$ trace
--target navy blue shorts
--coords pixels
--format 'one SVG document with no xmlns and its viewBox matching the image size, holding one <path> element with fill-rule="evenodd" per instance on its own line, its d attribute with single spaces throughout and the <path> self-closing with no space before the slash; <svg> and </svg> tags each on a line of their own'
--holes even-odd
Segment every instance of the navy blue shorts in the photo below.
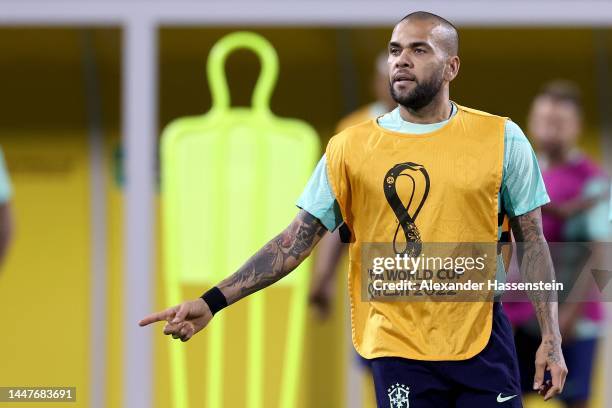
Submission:
<svg viewBox="0 0 612 408">
<path fill-rule="evenodd" d="M 423 361 L 392 357 L 377 358 L 370 361 L 374 380 L 378 408 L 488 408 L 522 408 L 518 363 L 511 326 L 499 303 L 494 303 L 494 311 L 492 332 L 488 344 L 479 354 L 467 360 L 455 361 Z"/>
</svg>

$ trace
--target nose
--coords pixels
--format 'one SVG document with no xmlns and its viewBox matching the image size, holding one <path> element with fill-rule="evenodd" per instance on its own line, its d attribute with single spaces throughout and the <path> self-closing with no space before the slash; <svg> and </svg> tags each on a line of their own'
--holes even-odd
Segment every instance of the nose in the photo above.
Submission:
<svg viewBox="0 0 612 408">
<path fill-rule="evenodd" d="M 395 65 L 398 68 L 404 68 L 406 67 L 411 68 L 413 67 L 412 62 L 409 55 L 409 50 L 405 49 L 404 49 L 398 57 L 396 58 Z"/>
</svg>

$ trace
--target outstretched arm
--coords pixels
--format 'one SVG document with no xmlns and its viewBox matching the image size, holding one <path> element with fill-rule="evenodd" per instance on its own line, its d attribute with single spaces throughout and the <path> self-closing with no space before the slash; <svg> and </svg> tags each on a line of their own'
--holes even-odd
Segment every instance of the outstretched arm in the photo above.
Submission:
<svg viewBox="0 0 612 408">
<path fill-rule="evenodd" d="M 302 209 L 288 227 L 282 232 L 270 241 L 246 262 L 240 269 L 217 285 L 229 305 L 279 280 L 295 269 L 309 254 L 324 234 L 326 230 L 319 220 Z M 212 314 L 207 304 L 201 297 L 150 315 L 138 322 L 142 326 L 164 320 L 168 322 L 164 329 L 164 334 L 170 334 L 174 337 L 186 341 L 205 327 L 212 318 Z"/>
<path fill-rule="evenodd" d="M 270 241 L 254 255 L 235 273 L 227 278 L 217 285 L 227 300 L 228 305 L 236 302 L 242 298 L 268 286 L 284 277 L 300 265 L 327 231 L 320 221 L 302 209 L 293 221 L 285 230 Z"/>
<path fill-rule="evenodd" d="M 542 335 L 542 342 L 536 354 L 536 371 L 533 388 L 541 393 L 546 401 L 561 392 L 564 386 L 567 370 L 561 348 L 561 336 L 559 331 L 558 314 L 558 307 L 556 291 L 529 291 L 528 294 L 536 312 Z M 547 243 L 543 234 L 540 207 L 525 214 L 512 218 L 510 222 L 517 245 L 521 273 L 523 281 L 535 283 L 544 282 L 551 282 L 555 277 L 553 265 Z M 546 370 L 551 371 L 552 385 L 544 384 L 544 374 Z"/>
</svg>

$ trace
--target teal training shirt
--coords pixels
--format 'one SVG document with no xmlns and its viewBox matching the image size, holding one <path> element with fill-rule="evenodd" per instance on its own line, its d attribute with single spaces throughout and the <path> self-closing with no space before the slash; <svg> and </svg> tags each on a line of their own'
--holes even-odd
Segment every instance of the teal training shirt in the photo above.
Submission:
<svg viewBox="0 0 612 408">
<path fill-rule="evenodd" d="M 527 138 L 519 126 L 508 119 L 505 126 L 503 173 L 499 204 L 503 203 L 504 211 L 511 217 L 524 214 L 545 204 L 550 201 L 546 191 L 536 156 Z M 315 169 L 296 205 L 320 220 L 328 230 L 333 231 L 343 222 L 339 208 L 329 182 L 326 170 L 326 158 L 324 154 Z M 378 123 L 381 127 L 394 131 L 408 134 L 412 137 L 434 131 L 444 126 L 448 120 L 432 124 L 416 124 L 402 120 L 399 107 L 378 118 Z M 457 111 L 456 105 L 452 104 L 451 118 Z"/>
</svg>

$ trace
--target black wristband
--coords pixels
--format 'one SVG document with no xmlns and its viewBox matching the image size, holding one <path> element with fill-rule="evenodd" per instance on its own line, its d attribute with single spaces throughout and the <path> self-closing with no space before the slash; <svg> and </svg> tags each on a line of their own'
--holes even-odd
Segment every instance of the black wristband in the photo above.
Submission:
<svg viewBox="0 0 612 408">
<path fill-rule="evenodd" d="M 202 295 L 201 298 L 206 302 L 209 307 L 213 316 L 219 311 L 228 306 L 227 301 L 225 297 L 219 288 L 215 286 Z"/>
</svg>

